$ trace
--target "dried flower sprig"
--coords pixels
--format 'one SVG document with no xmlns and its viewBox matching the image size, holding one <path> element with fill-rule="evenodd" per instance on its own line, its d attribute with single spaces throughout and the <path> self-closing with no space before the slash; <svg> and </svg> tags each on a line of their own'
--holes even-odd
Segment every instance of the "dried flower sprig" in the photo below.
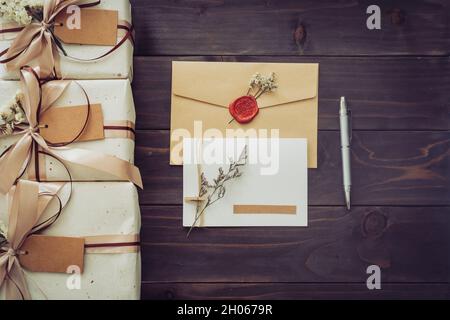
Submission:
<svg viewBox="0 0 450 320">
<path fill-rule="evenodd" d="M 6 239 L 7 231 L 7 227 L 0 219 L 0 247 L 5 244 L 6 244 L 7 240 Z"/>
<path fill-rule="evenodd" d="M 271 92 L 275 90 L 277 88 L 275 74 L 273 71 L 269 76 L 263 76 L 259 73 L 255 73 L 252 77 L 249 83 L 249 87 L 247 93 L 248 96 L 251 92 L 256 90 L 256 93 L 252 95 L 257 99 L 263 94 L 267 92 Z"/>
<path fill-rule="evenodd" d="M 21 25 L 27 25 L 31 23 L 33 19 L 41 21 L 38 17 L 42 16 L 44 0 L 0 0 L 0 16 L 6 19 L 17 23 Z"/>
<path fill-rule="evenodd" d="M 9 135 L 13 133 L 15 128 L 20 124 L 26 123 L 26 118 L 25 113 L 22 106 L 23 104 L 24 94 L 20 90 L 16 93 L 15 97 L 6 104 L 0 108 L 0 135 Z"/>
<path fill-rule="evenodd" d="M 241 167 L 247 164 L 248 154 L 247 146 L 245 146 L 237 162 L 230 158 L 230 164 L 226 172 L 221 166 L 218 170 L 218 176 L 210 183 L 203 172 L 201 174 L 201 185 L 199 193 L 199 198 L 206 197 L 204 201 L 197 203 L 197 208 L 194 221 L 186 237 L 188 237 L 199 220 L 204 214 L 207 208 L 224 197 L 226 192 L 225 184 L 229 181 L 238 178 L 242 175 Z"/>
</svg>

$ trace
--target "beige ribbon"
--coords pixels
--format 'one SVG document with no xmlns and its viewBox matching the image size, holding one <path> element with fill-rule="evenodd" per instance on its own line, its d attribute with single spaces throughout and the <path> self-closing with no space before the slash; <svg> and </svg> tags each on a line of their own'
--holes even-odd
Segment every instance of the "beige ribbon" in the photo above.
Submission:
<svg viewBox="0 0 450 320">
<path fill-rule="evenodd" d="M 23 106 L 28 123 L 28 128 L 17 134 L 22 136 L 17 142 L 9 147 L 0 158 L 0 192 L 6 194 L 16 181 L 22 175 L 24 168 L 29 166 L 33 157 L 38 157 L 40 151 L 58 160 L 63 164 L 74 164 L 79 165 L 99 171 L 111 175 L 115 180 L 126 181 L 130 181 L 142 188 L 143 186 L 140 174 L 139 169 L 127 161 L 117 158 L 117 157 L 83 149 L 70 148 L 64 147 L 50 147 L 39 133 L 39 117 L 43 113 L 54 103 L 67 87 L 70 81 L 63 80 L 51 81 L 41 85 L 36 71 L 29 67 L 23 67 L 20 74 L 22 90 L 25 97 Z"/>
<path fill-rule="evenodd" d="M 59 53 L 51 28 L 57 15 L 69 6 L 81 2 L 81 0 L 45 0 L 43 8 L 43 18 L 42 22 L 33 22 L 26 26 L 17 36 L 5 55 L 5 66 L 7 71 L 16 70 L 36 59 L 44 77 L 47 77 L 53 74 L 54 68 L 59 69 Z"/>
<path fill-rule="evenodd" d="M 129 253 L 135 253 L 139 252 L 140 248 L 140 238 L 138 234 L 131 234 L 129 235 L 101 235 L 84 237 L 85 243 L 85 253 L 96 254 L 106 254 Z"/>
<path fill-rule="evenodd" d="M 126 120 L 104 120 L 104 130 L 105 138 L 123 138 L 128 139 L 135 140 L 135 126 L 134 122 Z"/>
</svg>

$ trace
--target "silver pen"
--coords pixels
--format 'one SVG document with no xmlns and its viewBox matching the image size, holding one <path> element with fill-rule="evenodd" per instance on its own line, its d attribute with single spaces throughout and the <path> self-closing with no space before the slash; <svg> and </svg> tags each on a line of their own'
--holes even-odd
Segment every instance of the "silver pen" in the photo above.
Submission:
<svg viewBox="0 0 450 320">
<path fill-rule="evenodd" d="M 339 113 L 340 117 L 340 128 L 341 146 L 342 160 L 343 180 L 343 184 L 347 209 L 350 210 L 350 203 L 351 181 L 351 162 L 350 151 L 351 133 L 351 129 L 349 125 L 349 112 L 347 108 L 345 97 L 340 97 L 340 109 Z"/>
</svg>

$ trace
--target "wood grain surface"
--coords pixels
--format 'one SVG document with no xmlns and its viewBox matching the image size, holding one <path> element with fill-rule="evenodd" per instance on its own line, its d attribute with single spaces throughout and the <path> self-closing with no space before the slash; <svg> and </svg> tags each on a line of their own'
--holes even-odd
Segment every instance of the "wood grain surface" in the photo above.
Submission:
<svg viewBox="0 0 450 320">
<path fill-rule="evenodd" d="M 330 284 L 282 283 L 168 283 L 150 283 L 144 282 L 142 286 L 142 293 L 146 298 L 156 300 L 171 300 L 175 299 L 192 300 L 232 299 L 253 300 L 315 299 L 321 300 L 328 299 L 338 299 L 342 300 L 359 299 L 449 299 L 448 284 L 394 284 L 390 283 L 383 285 L 382 290 L 367 290 L 366 284 L 356 284 L 352 283 L 338 284 Z"/>
<path fill-rule="evenodd" d="M 131 0 L 137 39 L 133 88 L 137 114 L 136 161 L 143 175 L 145 188 L 140 194 L 142 217 L 142 299 L 384 299 L 449 299 L 450 265 L 450 12 L 450 2 L 445 0 L 382 0 L 377 2 L 382 11 L 382 30 L 366 29 L 366 9 L 371 1 L 253 0 L 175 0 Z M 309 226 L 305 228 L 196 228 L 188 239 L 182 224 L 182 168 L 169 165 L 170 94 L 172 60 L 264 62 L 316 62 L 320 64 L 319 87 L 319 111 L 318 168 L 308 172 Z M 349 213 L 344 207 L 339 136 L 338 101 L 341 95 L 346 96 L 353 113 L 352 180 L 353 207 Z M 365 283 L 367 278 L 366 267 L 377 263 L 382 269 L 382 290 L 368 290 Z"/>
<path fill-rule="evenodd" d="M 352 185 L 353 205 L 441 205 L 445 206 L 450 205 L 449 167 L 450 151 L 450 137 L 448 132 L 386 131 L 355 131 L 353 135 L 352 152 Z M 169 131 L 163 130 L 137 131 L 136 160 L 143 176 L 145 188 L 140 195 L 141 204 L 149 205 L 168 204 L 182 204 L 182 166 L 169 166 Z M 339 131 L 320 131 L 318 139 L 318 168 L 308 170 L 308 200 L 310 205 L 343 205 L 341 160 Z"/>
<path fill-rule="evenodd" d="M 134 95 L 138 117 L 137 127 L 141 129 L 170 129 L 171 72 L 171 60 L 266 62 L 292 62 L 305 63 L 310 62 L 319 63 L 319 128 L 325 130 L 339 130 L 339 123 L 337 108 L 340 95 L 346 96 L 353 113 L 353 129 L 358 130 L 449 130 L 449 120 L 450 62 L 450 57 L 441 58 L 405 57 L 400 58 L 386 57 L 360 58 L 338 57 L 258 57 L 254 56 L 236 57 L 215 56 L 211 57 L 171 57 L 135 57 L 135 78 L 133 82 Z"/>
<path fill-rule="evenodd" d="M 156 0 L 133 0 L 134 10 L 134 21 L 137 33 L 137 55 L 307 55 L 446 55 L 450 52 L 449 21 L 450 3 L 445 0 L 421 1 L 399 0 L 382 0 L 375 2 L 381 8 L 381 30 L 370 31 L 366 28 L 367 8 L 374 1 L 336 0 L 214 0 L 178 1 Z"/>
<path fill-rule="evenodd" d="M 368 265 L 376 264 L 382 267 L 383 282 L 436 283 L 448 281 L 449 253 L 448 231 L 450 226 L 448 216 L 450 212 L 448 208 L 440 207 L 427 208 L 423 207 L 356 207 L 350 213 L 342 207 L 309 207 L 309 226 L 302 228 L 271 227 L 239 228 L 196 228 L 186 240 L 186 231 L 181 226 L 182 206 L 143 206 L 143 263 L 144 267 L 142 279 L 147 282 L 201 282 L 224 283 L 228 282 L 263 283 L 267 282 L 364 283 L 367 278 L 366 269 Z"/>
</svg>

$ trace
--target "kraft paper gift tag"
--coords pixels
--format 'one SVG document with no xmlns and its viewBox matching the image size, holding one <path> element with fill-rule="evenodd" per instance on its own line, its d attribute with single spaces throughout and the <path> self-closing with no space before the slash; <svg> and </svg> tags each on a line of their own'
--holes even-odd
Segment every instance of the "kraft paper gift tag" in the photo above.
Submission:
<svg viewBox="0 0 450 320">
<path fill-rule="evenodd" d="M 185 138 L 184 143 L 183 186 L 183 227 L 191 227 L 195 220 L 197 204 L 204 205 L 208 195 L 198 198 L 200 190 L 200 175 L 202 171 L 207 179 L 212 185 L 218 174 L 218 169 L 222 168 L 227 171 L 229 164 L 228 159 L 238 159 L 243 149 L 247 146 L 248 159 L 246 164 L 238 170 L 243 174 L 224 183 L 226 191 L 224 197 L 207 208 L 196 226 L 214 227 L 237 226 L 307 226 L 307 139 L 196 139 Z"/>
<path fill-rule="evenodd" d="M 38 272 L 65 273 L 72 266 L 78 267 L 81 272 L 83 271 L 84 257 L 84 238 L 56 237 L 52 237 L 41 235 L 31 235 L 20 248 L 27 253 L 24 255 L 19 255 L 19 260 L 22 267 L 29 271 Z"/>
<path fill-rule="evenodd" d="M 54 33 L 58 39 L 67 44 L 86 44 L 97 45 L 114 46 L 117 41 L 118 12 L 113 10 L 83 9 L 80 12 L 80 28 L 69 28 L 66 23 L 68 20 L 70 15 L 65 12 L 60 13 L 55 20 L 56 23 Z"/>
<path fill-rule="evenodd" d="M 82 106 L 62 107 L 53 107 L 49 109 L 41 116 L 40 121 L 43 127 L 39 130 L 43 138 L 51 143 L 69 143 L 81 132 L 83 132 L 76 141 L 91 141 L 105 139 L 103 112 L 100 104 L 91 104 L 89 111 L 87 105 Z M 85 129 L 83 130 L 84 125 Z"/>
<path fill-rule="evenodd" d="M 244 136 L 255 136 L 270 138 L 272 129 L 278 129 L 280 138 L 306 138 L 308 142 L 308 168 L 317 168 L 318 92 L 318 75 L 319 65 L 315 63 L 246 63 L 224 62 L 173 62 L 172 67 L 171 139 L 171 154 L 170 163 L 174 165 L 182 164 L 182 137 L 198 137 L 203 134 L 209 129 L 213 129 L 215 136 L 219 132 L 223 137 Z M 264 94 L 257 100 L 260 108 L 259 113 L 250 123 L 241 124 L 236 121 L 229 123 L 232 118 L 228 109 L 229 104 L 237 98 L 246 94 L 251 77 L 256 73 L 263 75 L 268 75 L 274 71 L 278 87 L 274 92 Z M 235 131 L 226 134 L 230 129 Z"/>
</svg>

